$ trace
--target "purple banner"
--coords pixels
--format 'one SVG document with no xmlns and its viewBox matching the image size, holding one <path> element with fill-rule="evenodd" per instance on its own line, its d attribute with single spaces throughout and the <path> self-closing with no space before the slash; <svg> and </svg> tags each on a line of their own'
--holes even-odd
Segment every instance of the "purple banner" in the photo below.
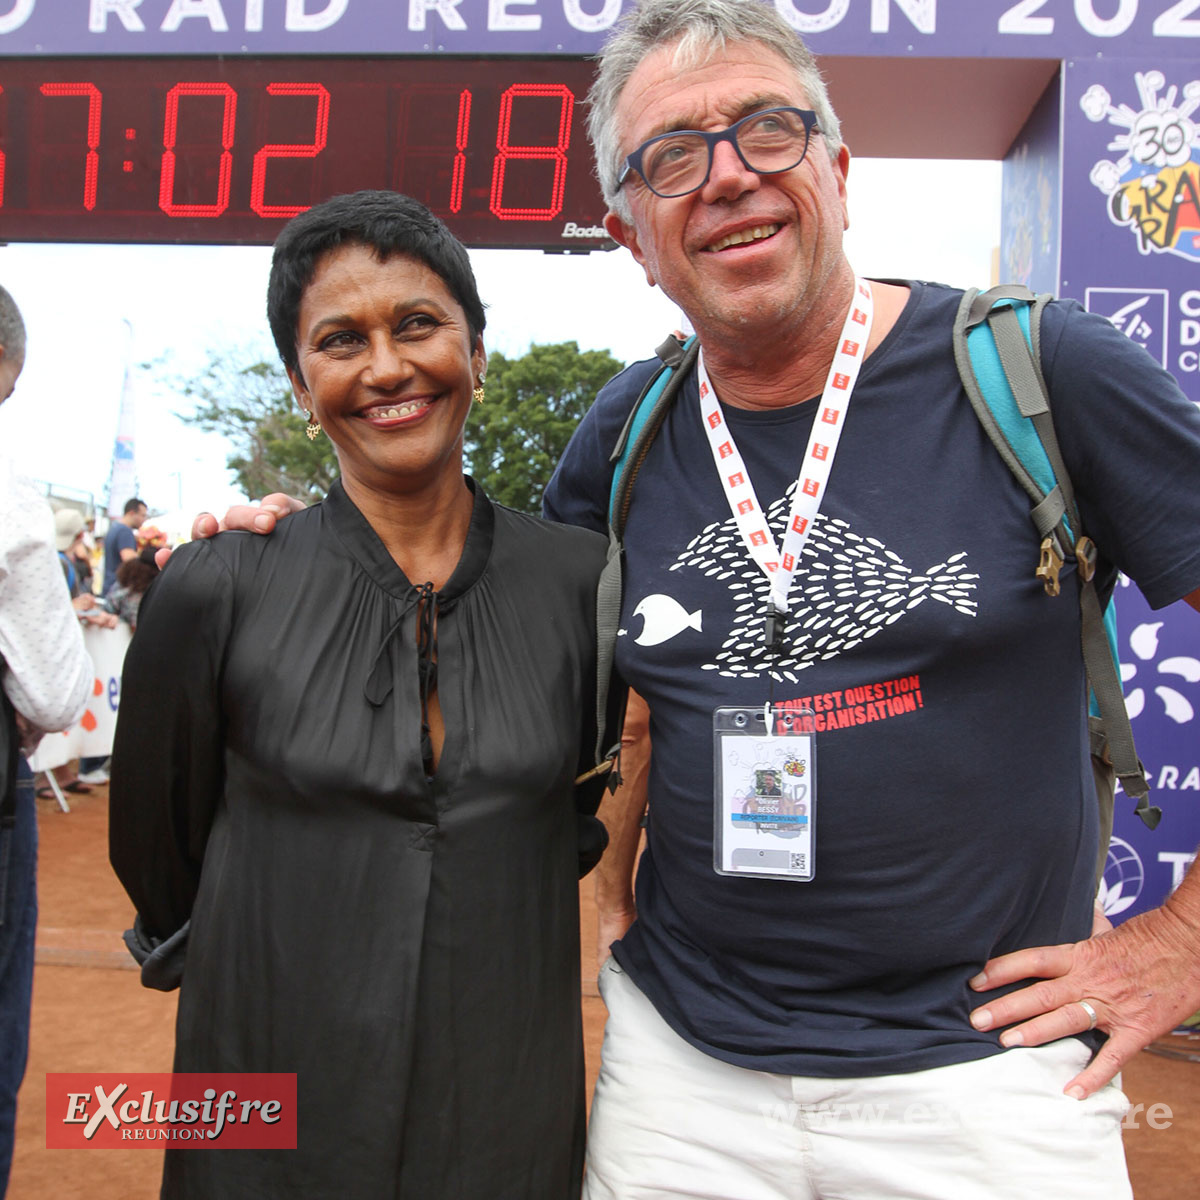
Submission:
<svg viewBox="0 0 1200 1200">
<path fill-rule="evenodd" d="M 1161 904 L 1191 864 L 1200 838 L 1200 617 L 1182 603 L 1156 612 L 1150 609 L 1138 590 L 1124 581 L 1117 593 L 1119 646 L 1126 701 L 1137 745 L 1151 785 L 1151 801 L 1164 811 L 1158 830 L 1150 831 L 1133 814 L 1133 802 L 1122 793 L 1117 794 L 1114 827 L 1102 895 L 1109 918 L 1116 922 Z"/>
<path fill-rule="evenodd" d="M 1067 62 L 1062 91 L 1062 229 L 1060 294 L 1080 299 L 1090 311 L 1099 312 L 1173 374 L 1192 401 L 1200 402 L 1200 132 L 1193 118 L 1200 103 L 1200 63 L 1155 57 Z M 1183 603 L 1153 613 L 1135 587 L 1125 585 L 1117 593 L 1120 657 L 1127 705 L 1140 755 L 1147 768 L 1153 801 L 1164 810 L 1160 827 L 1151 833 L 1133 815 L 1129 798 L 1118 794 L 1114 836 L 1105 877 L 1105 905 L 1111 918 L 1118 921 L 1161 903 L 1184 874 L 1200 840 L 1200 619 Z"/>
<path fill-rule="evenodd" d="M 627 4 L 619 0 L 0 0 L 0 55 L 356 54 L 586 55 L 595 53 Z M 776 8 L 819 54 L 948 57 L 1059 58 L 1151 54 L 1159 58 L 1194 58 L 1200 43 L 1200 2 L 1193 0 L 939 0 L 775 0 Z"/>
<path fill-rule="evenodd" d="M 1060 179 L 1061 79 L 1057 75 L 1047 88 L 1003 163 L 1002 179 L 1001 280 L 1023 284 L 1037 292 L 1059 293 L 1059 252 L 1061 236 Z"/>
<path fill-rule="evenodd" d="M 1200 62 L 1161 63 L 1156 60 L 1108 60 L 1068 63 L 1065 71 L 1063 143 L 1063 235 L 1060 294 L 1078 298 L 1089 310 L 1102 313 L 1176 376 L 1187 396 L 1200 403 L 1200 131 L 1193 117 L 1200 104 Z"/>
</svg>

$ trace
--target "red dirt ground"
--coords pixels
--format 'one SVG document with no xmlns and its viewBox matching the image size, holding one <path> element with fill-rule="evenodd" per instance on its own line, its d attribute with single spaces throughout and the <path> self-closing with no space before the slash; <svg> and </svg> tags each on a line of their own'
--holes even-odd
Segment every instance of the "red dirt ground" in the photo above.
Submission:
<svg viewBox="0 0 1200 1200">
<path fill-rule="evenodd" d="M 40 915 L 29 1065 L 20 1098 L 17 1145 L 9 1191 L 12 1200 L 132 1200 L 158 1195 L 161 1150 L 49 1150 L 45 1148 L 45 1076 L 49 1071 L 167 1071 L 171 1065 L 175 996 L 142 989 L 119 937 L 132 921 L 132 908 L 107 864 L 107 789 L 70 797 L 72 813 L 63 815 L 52 801 L 39 801 L 40 853 Z M 1171 1112 L 1169 1128 L 1152 1129 L 1144 1119 L 1126 1132 L 1126 1144 L 1136 1200 L 1171 1200 L 1196 1193 L 1200 1172 L 1200 1063 L 1143 1053 L 1126 1067 L 1124 1087 L 1134 1105 L 1166 1104 Z M 594 985 L 595 918 L 588 881 L 581 886 L 582 979 L 589 1094 L 597 1072 L 605 1012 Z"/>
</svg>

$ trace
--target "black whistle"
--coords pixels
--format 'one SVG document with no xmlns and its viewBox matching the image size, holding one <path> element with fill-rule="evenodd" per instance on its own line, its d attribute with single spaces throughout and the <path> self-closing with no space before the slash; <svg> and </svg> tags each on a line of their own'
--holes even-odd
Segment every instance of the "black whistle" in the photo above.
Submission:
<svg viewBox="0 0 1200 1200">
<path fill-rule="evenodd" d="M 766 646 L 772 650 L 777 650 L 783 645 L 786 614 L 779 611 L 773 604 L 769 604 L 764 620 L 764 637 Z"/>
</svg>

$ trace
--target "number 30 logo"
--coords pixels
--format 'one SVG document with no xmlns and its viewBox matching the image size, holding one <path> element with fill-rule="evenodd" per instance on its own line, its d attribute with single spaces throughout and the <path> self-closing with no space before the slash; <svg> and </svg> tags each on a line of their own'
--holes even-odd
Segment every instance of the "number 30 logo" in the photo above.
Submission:
<svg viewBox="0 0 1200 1200">
<path fill-rule="evenodd" d="M 1132 156 L 1138 163 L 1159 168 L 1180 166 L 1188 161 L 1196 130 L 1192 122 L 1175 111 L 1161 112 L 1141 112 L 1134 124 L 1130 136 Z"/>
</svg>

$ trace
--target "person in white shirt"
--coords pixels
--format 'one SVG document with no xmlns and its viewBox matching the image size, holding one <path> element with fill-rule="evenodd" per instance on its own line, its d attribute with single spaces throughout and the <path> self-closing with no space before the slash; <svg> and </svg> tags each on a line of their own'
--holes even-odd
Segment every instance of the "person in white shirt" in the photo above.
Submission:
<svg viewBox="0 0 1200 1200">
<path fill-rule="evenodd" d="M 17 1091 L 23 1077 L 27 1053 L 36 919 L 36 863 L 37 833 L 32 778 L 21 751 L 31 751 L 42 734 L 71 726 L 83 711 L 94 675 L 56 556 L 53 517 L 45 499 L 17 475 L 10 462 L 0 459 L 0 798 L 0 1198 L 5 1194 L 13 1148 Z M 19 311 L 9 292 L 0 286 L 0 405 L 11 395 L 25 359 L 25 328 Z"/>
</svg>

